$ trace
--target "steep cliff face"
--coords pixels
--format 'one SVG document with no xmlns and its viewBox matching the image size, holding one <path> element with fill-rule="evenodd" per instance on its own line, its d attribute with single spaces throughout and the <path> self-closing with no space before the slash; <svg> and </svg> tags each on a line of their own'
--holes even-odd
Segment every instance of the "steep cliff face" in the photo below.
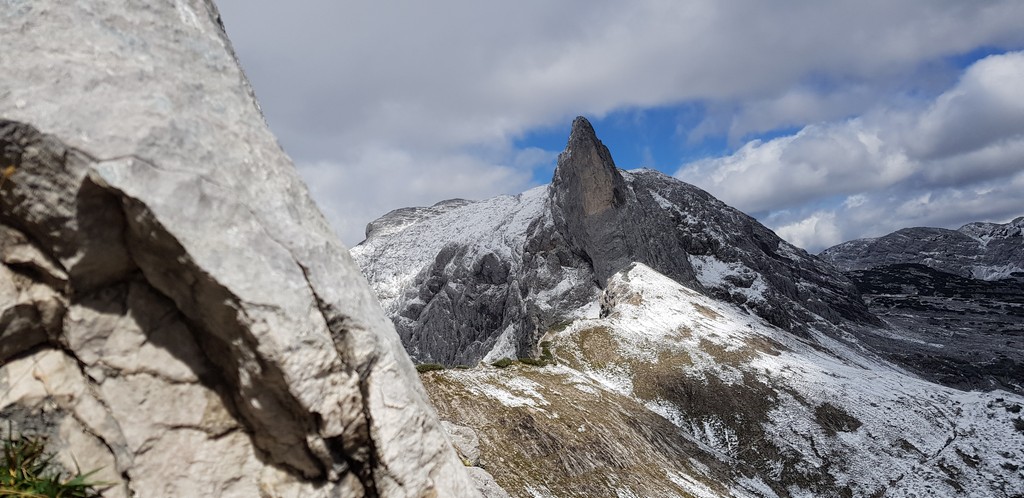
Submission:
<svg viewBox="0 0 1024 498">
<path fill-rule="evenodd" d="M 0 10 L 0 58 L 6 75 L 0 81 L 0 168 L 14 172 L 0 187 L 0 417 L 17 432 L 45 434 L 67 468 L 100 469 L 96 479 L 112 483 L 107 496 L 472 496 L 476 493 L 437 421 L 398 338 L 344 247 L 338 242 L 266 126 L 210 2 L 198 0 L 141 5 L 97 0 L 77 2 L 20 2 Z"/>
<path fill-rule="evenodd" d="M 558 164 L 549 190 L 550 206 L 554 216 L 555 228 L 566 237 L 571 250 L 584 258 L 591 264 L 597 282 L 602 285 L 617 268 L 629 263 L 632 241 L 627 240 L 622 224 L 627 205 L 627 184 L 613 162 L 610 152 L 597 137 L 591 125 L 585 118 L 578 117 L 574 120 L 566 148 L 559 157 Z"/>
<path fill-rule="evenodd" d="M 576 118 L 551 183 L 516 196 L 393 212 L 370 224 L 366 240 L 351 251 L 394 322 L 410 354 L 419 361 L 451 365 L 533 354 L 539 337 L 551 326 L 574 317 L 594 315 L 593 298 L 610 275 L 637 261 L 703 293 L 738 304 L 784 329 L 806 335 L 881 323 L 865 308 L 853 284 L 829 265 L 787 243 L 754 220 L 695 187 L 650 170 L 626 172 L 616 168 L 610 154 L 585 118 Z"/>
</svg>

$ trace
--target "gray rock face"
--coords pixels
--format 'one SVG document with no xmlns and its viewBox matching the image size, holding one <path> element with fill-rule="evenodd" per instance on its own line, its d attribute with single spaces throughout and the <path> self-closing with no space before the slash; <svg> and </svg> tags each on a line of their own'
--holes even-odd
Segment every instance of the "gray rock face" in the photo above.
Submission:
<svg viewBox="0 0 1024 498">
<path fill-rule="evenodd" d="M 906 228 L 878 238 L 849 241 L 825 250 L 819 255 L 842 271 L 861 270 L 896 264 L 921 264 L 948 273 L 964 277 L 991 280 L 1010 278 L 1024 279 L 1024 216 L 1005 224 L 985 223 L 970 223 L 957 230 L 934 228 Z"/>
<path fill-rule="evenodd" d="M 626 206 L 626 183 L 613 162 L 610 152 L 597 137 L 590 123 L 584 117 L 577 117 L 574 121 L 566 148 L 560 155 L 550 190 L 551 204 L 555 219 L 555 227 L 566 237 L 571 249 L 591 263 L 596 277 L 601 284 L 619 268 L 629 263 L 630 251 L 619 221 Z"/>
<path fill-rule="evenodd" d="M 395 323 L 408 352 L 417 360 L 452 365 L 535 354 L 540 337 L 561 322 L 599 311 L 586 309 L 610 275 L 638 261 L 696 290 L 735 303 L 789 331 L 807 335 L 811 329 L 833 331 L 846 327 L 881 324 L 865 307 L 852 283 L 824 262 L 787 243 L 759 223 L 699 189 L 653 171 L 626 172 L 616 169 L 609 153 L 585 118 L 575 119 L 566 150 L 561 154 L 552 184 L 520 194 L 454 206 L 398 210 L 370 224 L 390 228 L 370 230 L 367 239 L 351 251 Z"/>
<path fill-rule="evenodd" d="M 49 434 L 61 461 L 70 468 L 102 469 L 97 479 L 114 483 L 106 496 L 474 496 L 476 491 L 440 427 L 395 332 L 343 246 L 337 240 L 264 123 L 211 2 L 196 0 L 140 5 L 96 0 L 79 2 L 17 2 L 0 10 L 0 60 L 6 75 L 0 82 L 0 168 L 14 166 L 14 174 L 0 189 L 0 412 L 19 431 Z"/>
</svg>

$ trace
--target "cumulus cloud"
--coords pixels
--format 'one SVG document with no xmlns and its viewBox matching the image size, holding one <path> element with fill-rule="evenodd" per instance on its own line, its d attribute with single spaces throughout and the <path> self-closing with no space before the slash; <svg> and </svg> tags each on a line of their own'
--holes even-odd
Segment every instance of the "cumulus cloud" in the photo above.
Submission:
<svg viewBox="0 0 1024 498">
<path fill-rule="evenodd" d="M 1024 179 L 1024 53 L 1016 52 L 984 58 L 969 67 L 954 86 L 923 106 L 899 110 L 876 108 L 855 119 L 806 126 L 794 135 L 748 143 L 729 156 L 699 161 L 682 166 L 675 176 L 705 188 L 723 200 L 749 212 L 761 213 L 761 218 L 783 237 L 814 251 L 853 237 L 882 234 L 906 226 L 955 226 L 977 220 L 1003 221 L 1024 213 L 1017 187 Z"/>
<path fill-rule="evenodd" d="M 502 139 L 538 125 L 551 124 L 584 112 L 597 115 L 626 106 L 654 106 L 696 99 L 763 102 L 749 111 L 762 127 L 771 125 L 775 114 L 797 123 L 819 114 L 822 100 L 841 112 L 872 94 L 862 90 L 918 71 L 921 62 L 987 45 L 1024 41 L 1017 19 L 1024 18 L 1024 4 L 1012 0 L 970 4 L 957 1 L 916 1 L 780 2 L 699 0 L 691 2 L 642 1 L 623 3 L 610 0 L 553 2 L 538 0 L 498 4 L 467 1 L 339 3 L 327 0 L 289 2 L 225 0 L 220 2 L 225 21 L 270 118 L 288 143 L 302 139 L 299 135 L 350 143 L 384 139 L 414 144 L 457 146 Z M 306 141 L 297 153 L 324 154 L 324 147 Z M 805 83 L 824 80 L 831 89 L 812 90 Z"/>
<path fill-rule="evenodd" d="M 522 189 L 537 157 L 549 157 L 554 151 L 516 151 L 516 140 L 531 129 L 567 123 L 577 113 L 599 118 L 613 111 L 700 102 L 709 110 L 708 120 L 692 135 L 727 133 L 736 141 L 748 133 L 861 114 L 866 106 L 905 91 L 924 91 L 949 83 L 951 67 L 940 60 L 981 47 L 1018 47 L 1024 45 L 1024 2 L 996 0 L 981 3 L 956 0 L 855 0 L 827 2 L 739 0 L 735 2 L 639 0 L 634 2 L 595 0 L 492 2 L 441 0 L 430 2 L 375 2 L 218 0 L 224 22 L 271 125 L 287 152 L 299 163 L 316 196 L 348 243 L 356 239 L 356 229 L 388 209 L 454 196 L 475 198 Z M 869 188 L 891 182 L 876 175 L 905 175 L 897 168 L 873 166 L 873 170 L 832 174 L 816 161 L 831 150 L 843 150 L 833 163 L 878 155 L 871 147 L 888 147 L 888 137 L 874 138 L 876 122 L 863 120 L 863 137 L 822 128 L 808 128 L 793 142 L 805 142 L 796 158 L 798 148 L 772 142 L 749 145 L 742 153 L 752 157 L 777 155 L 775 162 L 788 164 L 798 188 L 787 190 L 802 199 L 812 199 L 816 188 L 843 193 L 832 181 Z M 935 119 L 970 115 L 971 102 L 950 97 L 949 104 L 935 103 Z M 950 141 L 916 143 L 915 154 L 941 154 Z M 748 192 L 763 209 L 774 205 L 771 195 Z M 896 162 L 899 154 L 881 154 Z"/>
</svg>

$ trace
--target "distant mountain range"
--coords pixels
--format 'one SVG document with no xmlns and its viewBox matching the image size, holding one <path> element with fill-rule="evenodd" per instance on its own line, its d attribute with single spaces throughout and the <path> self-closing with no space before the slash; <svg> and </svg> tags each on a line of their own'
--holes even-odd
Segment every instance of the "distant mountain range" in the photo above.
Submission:
<svg viewBox="0 0 1024 498">
<path fill-rule="evenodd" d="M 759 223 L 695 187 L 650 170 L 620 171 L 586 119 L 576 118 L 551 184 L 520 194 L 481 201 L 447 200 L 431 207 L 398 209 L 369 224 L 365 241 L 351 250 L 415 361 L 432 365 L 422 377 L 438 413 L 478 443 L 471 454 L 513 496 L 1013 496 L 1024 492 L 1024 424 L 1021 379 L 1021 218 L 1005 225 L 975 223 L 958 230 L 916 229 L 827 249 L 819 258 L 787 243 Z"/>
<path fill-rule="evenodd" d="M 819 256 L 843 271 L 864 270 L 897 264 L 920 264 L 947 273 L 963 277 L 990 281 L 1011 278 L 1024 281 L 1024 215 L 1006 224 L 986 223 L 970 223 L 956 230 L 937 228 L 905 228 L 879 238 L 861 239 L 846 242 L 822 251 Z"/>
<path fill-rule="evenodd" d="M 850 241 L 825 250 L 819 256 L 840 269 L 853 280 L 874 313 L 885 320 L 897 333 L 888 329 L 868 330 L 860 339 L 877 351 L 923 375 L 945 384 L 970 389 L 990 389 L 998 387 L 1024 393 L 1024 216 L 1005 224 L 972 223 L 955 230 L 936 228 L 908 228 L 877 238 Z"/>
</svg>

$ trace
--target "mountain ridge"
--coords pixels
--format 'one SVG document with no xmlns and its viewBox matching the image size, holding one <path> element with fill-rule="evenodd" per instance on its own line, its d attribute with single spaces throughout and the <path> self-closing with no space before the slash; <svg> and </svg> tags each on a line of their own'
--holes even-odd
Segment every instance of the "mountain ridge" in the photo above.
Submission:
<svg viewBox="0 0 1024 498">
<path fill-rule="evenodd" d="M 875 350 L 927 377 L 945 384 L 967 389 L 1003 389 L 1024 393 L 1024 275 L 1024 216 L 1004 224 L 981 222 L 969 223 L 956 230 L 921 227 L 904 229 L 876 238 L 851 241 L 823 250 L 822 257 L 836 265 L 857 285 L 872 312 L 900 331 L 899 335 L 868 332 L 860 337 Z"/>
<path fill-rule="evenodd" d="M 528 356 L 536 353 L 537 341 L 547 328 L 583 311 L 611 274 L 634 262 L 643 263 L 683 284 L 744 307 L 779 327 L 806 336 L 821 332 L 841 337 L 854 328 L 881 324 L 862 303 L 854 285 L 827 264 L 788 243 L 761 224 L 696 187 L 651 170 L 620 171 L 586 119 L 576 118 L 550 185 L 518 194 L 451 206 L 394 211 L 369 224 L 368 238 L 351 250 L 393 320 L 410 354 L 419 361 L 447 364 L 473 364 L 484 358 Z"/>
<path fill-rule="evenodd" d="M 885 265 L 896 264 L 917 263 L 960 276 L 985 280 L 996 280 L 1004 278 L 1015 278 L 1024 280 L 1024 215 L 1006 223 L 975 222 L 966 224 L 956 230 L 928 227 L 904 228 L 880 237 L 850 240 L 819 252 L 819 256 L 833 264 L 842 271 L 863 270 Z"/>
<path fill-rule="evenodd" d="M 929 327 L 924 314 L 903 323 L 876 306 L 898 282 L 846 272 L 788 243 L 755 220 L 700 189 L 651 170 L 619 170 L 585 118 L 576 119 L 551 184 L 514 195 L 394 211 L 371 223 L 366 241 L 351 250 L 413 358 L 420 363 L 442 363 L 421 377 L 441 418 L 477 435 L 480 462 L 512 496 L 890 496 L 1013 495 L 1024 491 L 1018 447 L 1024 436 L 1021 394 L 999 376 L 1014 376 L 1013 365 L 987 364 L 974 357 L 935 356 L 965 337 L 942 330 L 926 336 L 910 326 Z M 922 274 L 908 281 L 944 299 L 961 298 L 960 288 L 949 290 L 943 275 Z M 1004 289 L 982 286 L 964 292 L 998 292 Z M 991 226 L 976 225 L 973 234 L 981 238 Z M 973 386 L 986 392 L 963 392 Z"/>
</svg>

